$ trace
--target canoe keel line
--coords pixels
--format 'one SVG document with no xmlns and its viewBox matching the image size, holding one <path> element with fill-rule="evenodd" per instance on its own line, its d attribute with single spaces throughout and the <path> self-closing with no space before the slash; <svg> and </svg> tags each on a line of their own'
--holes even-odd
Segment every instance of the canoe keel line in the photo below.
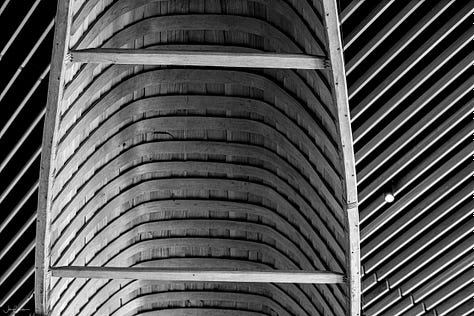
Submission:
<svg viewBox="0 0 474 316">
<path fill-rule="evenodd" d="M 37 225 L 35 302 L 37 315 L 360 315 L 360 265 L 357 197 L 353 146 L 336 0 L 235 0 L 229 1 L 195 0 L 90 0 L 58 1 L 42 156 Z"/>
</svg>

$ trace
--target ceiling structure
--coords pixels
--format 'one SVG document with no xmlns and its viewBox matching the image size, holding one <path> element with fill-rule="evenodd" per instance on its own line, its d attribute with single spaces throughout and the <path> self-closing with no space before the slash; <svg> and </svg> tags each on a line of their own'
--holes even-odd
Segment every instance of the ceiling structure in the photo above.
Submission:
<svg viewBox="0 0 474 316">
<path fill-rule="evenodd" d="M 474 56 L 473 42 L 474 30 L 472 22 L 473 5 L 467 1 L 375 1 L 356 1 L 345 6 L 342 15 L 346 66 L 356 157 L 360 209 L 364 308 L 366 315 L 471 315 L 474 311 L 473 293 L 474 233 L 473 201 L 474 143 L 471 136 L 474 128 L 472 117 L 474 81 L 472 67 Z M 396 200 L 390 204 L 384 201 L 384 192 L 392 190 Z"/>
<path fill-rule="evenodd" d="M 471 215 L 474 208 L 473 161 L 474 145 L 470 138 L 474 128 L 471 114 L 473 106 L 473 77 L 470 68 L 473 58 L 473 26 L 470 20 L 473 10 L 468 1 L 414 1 L 388 0 L 387 1 L 341 1 L 341 15 L 357 169 L 361 225 L 363 284 L 363 310 L 365 315 L 473 315 L 474 272 L 470 268 L 474 262 L 472 230 L 474 219 Z M 55 6 L 54 1 L 36 0 L 25 6 L 23 2 L 6 0 L 0 7 L 0 25 L 3 31 L 0 41 L 0 105 L 3 114 L 0 119 L 0 218 L 0 306 L 6 310 L 16 305 L 17 309 L 33 310 L 35 212 L 36 208 L 41 141 Z M 396 200 L 390 204 L 384 201 L 384 192 L 393 191 Z"/>
</svg>

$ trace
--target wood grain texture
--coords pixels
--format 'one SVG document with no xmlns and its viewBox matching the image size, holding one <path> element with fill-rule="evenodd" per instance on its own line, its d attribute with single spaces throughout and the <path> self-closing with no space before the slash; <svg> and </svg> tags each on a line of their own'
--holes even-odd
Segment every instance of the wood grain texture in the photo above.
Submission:
<svg viewBox="0 0 474 316">
<path fill-rule="evenodd" d="M 323 0 L 324 8 L 324 15 L 328 32 L 329 56 L 330 56 L 333 81 L 333 92 L 338 114 L 338 118 L 344 174 L 345 194 L 345 207 L 344 209 L 347 214 L 346 228 L 348 233 L 348 251 L 346 258 L 348 265 L 347 275 L 349 280 L 350 297 L 348 299 L 349 314 L 359 316 L 361 312 L 361 289 L 360 244 L 359 221 L 356 169 L 349 104 L 343 53 L 343 48 L 340 29 L 340 24 L 338 15 L 337 4 L 335 0 Z M 350 39 L 347 44 L 350 44 Z"/>
<path fill-rule="evenodd" d="M 347 140 L 346 119 L 334 94 L 333 79 L 341 70 L 324 68 L 326 58 L 334 58 L 321 14 L 324 10 L 322 2 L 284 0 L 192 1 L 113 1 L 91 0 L 75 2 L 71 9 L 74 15 L 69 45 L 74 63 L 64 59 L 64 92 L 56 110 L 55 153 L 51 156 L 52 180 L 48 195 L 50 265 L 47 309 L 50 315 L 162 315 L 213 314 L 240 315 L 357 315 L 351 311 L 351 283 L 344 278 L 351 270 L 348 224 L 354 222 L 353 191 L 347 189 Z M 112 65 L 90 63 L 104 61 L 116 63 Z M 157 54 L 169 60 L 156 62 Z M 183 56 L 195 60 L 183 63 Z"/>
<path fill-rule="evenodd" d="M 191 66 L 222 67 L 257 68 L 298 69 L 320 69 L 329 68 L 329 64 L 327 60 L 322 57 L 300 54 L 248 53 L 250 54 L 234 53 L 210 52 L 189 51 L 185 52 L 181 51 L 169 51 L 146 49 L 130 50 L 132 49 L 86 49 L 84 50 L 75 50 L 69 52 L 71 62 L 109 64 L 168 65 Z"/>
<path fill-rule="evenodd" d="M 343 275 L 329 272 L 307 271 L 287 271 L 283 270 L 273 271 L 243 270 L 223 270 L 201 269 L 187 270 L 175 268 L 160 269 L 152 268 L 96 267 L 68 266 L 66 267 L 57 267 L 51 268 L 52 276 L 66 278 L 122 279 L 143 280 L 174 281 L 211 282 L 228 282 L 251 283 L 287 283 L 316 284 L 321 283 L 325 284 L 338 283 L 343 283 Z"/>
<path fill-rule="evenodd" d="M 50 188 L 54 180 L 53 177 L 52 158 L 55 154 L 56 142 L 56 132 L 58 117 L 58 108 L 61 101 L 64 88 L 64 83 L 65 71 L 63 62 L 69 46 L 70 25 L 72 18 L 70 7 L 71 0 L 62 1 L 58 0 L 56 16 L 56 23 L 54 36 L 53 57 L 50 70 L 45 121 L 49 123 L 43 131 L 43 141 L 39 182 L 37 216 L 36 242 L 35 253 L 35 313 L 42 315 L 48 313 L 48 299 L 49 295 L 48 291 L 49 277 L 46 273 L 49 268 L 49 215 L 48 213 Z"/>
</svg>

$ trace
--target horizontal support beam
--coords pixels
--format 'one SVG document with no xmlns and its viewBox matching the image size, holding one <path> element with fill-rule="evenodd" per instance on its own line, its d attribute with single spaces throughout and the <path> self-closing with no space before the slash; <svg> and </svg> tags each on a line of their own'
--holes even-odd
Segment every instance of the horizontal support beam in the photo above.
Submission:
<svg viewBox="0 0 474 316">
<path fill-rule="evenodd" d="M 145 267 L 141 268 L 129 267 L 103 267 L 64 266 L 60 267 L 51 267 L 52 277 L 75 278 L 117 279 L 157 280 L 164 281 L 189 281 L 212 282 L 233 282 L 256 283 L 300 283 L 315 284 L 322 283 L 326 284 L 343 283 L 345 278 L 342 274 L 322 271 L 305 271 L 297 270 L 293 271 L 279 270 L 252 271 L 234 270 L 189 269 L 167 268 L 153 268 Z"/>
<path fill-rule="evenodd" d="M 144 49 L 87 49 L 85 50 L 70 51 L 67 59 L 73 62 L 86 63 L 127 64 L 154 65 L 204 66 L 217 67 L 256 68 L 300 69 L 322 69 L 329 68 L 329 61 L 324 57 L 301 54 L 250 53 L 209 52 L 205 51 L 175 51 Z"/>
</svg>

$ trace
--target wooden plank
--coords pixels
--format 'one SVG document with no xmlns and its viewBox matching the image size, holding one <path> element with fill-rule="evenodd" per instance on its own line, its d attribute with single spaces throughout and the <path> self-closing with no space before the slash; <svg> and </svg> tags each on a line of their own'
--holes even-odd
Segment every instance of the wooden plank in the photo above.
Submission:
<svg viewBox="0 0 474 316">
<path fill-rule="evenodd" d="M 137 268 L 131 267 L 92 267 L 70 266 L 64 266 L 60 267 L 51 267 L 52 277 L 73 278 L 116 279 L 160 280 L 161 281 L 187 281 L 210 282 L 232 282 L 255 283 L 293 283 L 316 284 L 328 284 L 343 283 L 344 279 L 343 274 L 321 271 L 278 270 L 280 271 L 223 270 L 203 269 L 154 268 L 148 267 Z"/>
<path fill-rule="evenodd" d="M 268 297 L 261 294 L 249 293 L 236 293 L 211 290 L 203 290 L 183 291 L 164 292 L 158 293 L 148 293 L 132 299 L 120 306 L 115 305 L 113 310 L 116 316 L 125 315 L 135 315 L 136 310 L 145 305 L 164 306 L 176 305 L 182 302 L 216 301 L 225 302 L 233 302 L 234 308 L 240 306 L 263 306 L 274 311 L 276 315 L 283 316 L 294 316 L 289 313 L 287 306 L 283 307 L 281 303 L 288 297 L 274 298 L 276 297 Z M 227 313 L 220 313 L 217 315 L 227 315 Z M 302 315 L 306 314 L 304 310 L 302 310 Z M 180 313 L 175 316 L 184 315 Z M 156 315 L 156 312 L 150 315 Z M 196 316 L 195 313 L 190 315 Z"/>
<path fill-rule="evenodd" d="M 54 20 L 52 20 L 35 44 L 23 61 L 18 67 L 14 75 L 10 79 L 6 86 L 5 86 L 0 94 L 0 101 L 3 99 L 13 85 L 16 80 L 23 70 L 28 64 L 38 49 L 43 43 L 45 39 L 52 29 L 54 25 Z M 31 90 L 35 90 L 35 85 L 32 86 Z M 41 80 L 45 77 L 41 74 L 40 78 Z M 49 70 L 49 65 L 47 67 Z M 18 111 L 18 110 L 14 112 L 16 113 Z M 16 115 L 11 115 L 14 116 Z"/>
<path fill-rule="evenodd" d="M 82 311 L 82 315 L 107 315 L 109 310 L 116 310 L 121 307 L 120 298 L 132 291 L 138 290 L 143 282 L 130 280 L 116 280 L 92 279 L 88 281 L 88 285 L 93 288 L 97 288 L 95 295 L 90 298 Z M 173 258 L 153 260 L 139 263 L 134 267 L 169 267 L 194 268 L 196 265 L 202 268 L 225 269 L 257 270 L 262 269 L 266 269 L 265 264 L 238 260 L 210 258 L 182 258 Z M 320 315 L 317 309 L 311 304 L 310 300 L 301 289 L 300 285 L 291 284 L 257 283 L 251 284 L 252 292 L 259 293 L 263 291 L 271 291 L 273 299 L 279 302 L 283 302 L 298 315 Z M 60 300 L 56 303 L 61 304 L 67 302 L 68 296 L 82 297 L 82 293 L 87 293 L 87 287 L 77 288 L 77 292 L 68 291 L 65 295 L 61 295 Z M 81 304 L 77 299 L 73 304 L 70 304 L 62 311 L 64 315 L 71 315 L 69 311 L 74 309 L 74 303 Z M 151 286 L 169 284 L 174 282 L 153 281 L 146 281 Z M 177 292 L 162 292 L 161 295 L 172 295 L 177 294 Z M 249 284 L 236 284 L 237 288 L 241 288 Z M 197 292 L 192 290 L 187 292 L 180 292 L 190 294 Z M 107 301 L 103 302 L 104 297 L 108 297 Z M 70 279 L 61 279 L 65 281 L 70 281 Z M 288 293 L 295 292 L 294 296 Z M 160 295 L 160 293 L 150 294 L 153 295 Z M 113 295 L 109 294 L 112 289 Z M 102 286 L 106 280 L 107 284 Z M 82 278 L 77 281 L 84 281 Z"/>
<path fill-rule="evenodd" d="M 325 51 L 325 46 L 322 42 L 325 38 L 322 16 L 319 2 L 312 4 L 306 1 L 298 1 L 298 8 L 283 0 L 255 0 L 251 1 L 266 7 L 268 16 L 278 16 L 280 15 L 295 24 L 296 28 L 304 33 L 302 37 L 310 41 L 314 41 L 318 46 L 318 50 Z M 149 6 L 153 3 L 162 2 L 166 2 L 166 0 L 122 0 L 114 1 L 101 15 L 97 16 L 95 20 L 90 20 L 87 16 L 100 1 L 98 0 L 89 0 L 84 2 L 72 21 L 71 30 L 71 34 L 75 34 L 83 26 L 87 17 L 87 24 L 91 27 L 86 31 L 92 33 L 92 38 L 94 38 L 106 28 L 112 24 L 119 17 L 140 9 L 145 6 Z M 72 46 L 80 45 L 83 41 L 82 37 Z M 84 48 L 90 48 L 89 44 L 81 47 Z M 108 48 L 123 47 L 121 46 L 113 46 Z M 302 19 L 303 15 L 306 18 Z"/>
<path fill-rule="evenodd" d="M 18 117 L 20 113 L 33 95 L 36 91 L 42 82 L 48 74 L 50 70 L 50 66 L 49 64 L 41 74 L 27 94 L 23 99 L 20 104 L 17 105 L 14 113 L 11 115 L 6 123 L 4 123 L 0 131 L 0 140 L 4 136 L 13 123 Z M 1 95 L 0 97 L 0 102 L 1 100 Z"/>
<path fill-rule="evenodd" d="M 147 87 L 157 86 L 165 84 L 183 84 L 188 83 L 209 84 L 240 85 L 260 90 L 273 94 L 275 98 L 280 99 L 283 106 L 277 106 L 281 108 L 287 107 L 301 110 L 296 111 L 306 116 L 307 111 L 293 94 L 288 93 L 285 88 L 273 81 L 260 75 L 236 70 L 210 69 L 175 69 L 162 69 L 138 74 L 120 83 L 98 101 L 107 106 L 116 100 L 126 96 L 132 91 L 142 90 Z M 82 120 L 83 114 L 93 111 L 101 111 L 97 106 L 90 107 L 90 95 L 94 95 L 103 89 L 103 86 L 108 84 L 118 76 L 122 75 L 133 66 L 113 65 L 99 75 L 93 81 L 80 95 L 74 102 L 74 105 L 65 110 L 59 128 L 59 143 L 64 135 L 71 132 L 71 128 L 79 121 Z M 319 117 L 313 121 L 329 134 L 332 141 L 337 139 L 338 135 L 335 121 L 336 113 L 335 107 L 329 106 L 331 102 L 331 92 L 324 85 L 324 95 L 325 103 L 321 102 L 322 94 L 317 94 L 297 75 L 291 71 L 286 74 L 287 80 L 298 86 L 298 93 L 301 98 L 307 99 L 308 107 Z M 90 68 L 89 71 L 97 71 Z"/>
<path fill-rule="evenodd" d="M 33 154 L 18 173 L 17 173 L 15 177 L 1 193 L 0 196 L 0 204 L 3 202 L 22 179 L 25 174 L 30 168 L 36 160 L 40 157 L 41 151 L 41 147 L 39 147 Z"/>
<path fill-rule="evenodd" d="M 361 241 L 366 241 L 405 209 L 411 206 L 412 208 L 414 202 L 427 191 L 449 175 L 452 172 L 460 165 L 472 156 L 474 152 L 474 145 L 464 148 L 439 168 L 427 177 L 409 192 L 390 206 L 390 207 L 368 224 L 364 228 L 361 232 Z M 460 178 L 459 180 L 462 181 L 471 177 L 474 173 L 473 167 L 469 165 L 462 169 L 458 174 Z M 361 214 L 363 219 L 366 220 L 375 213 L 370 209 L 364 209 L 365 212 Z"/>
<path fill-rule="evenodd" d="M 26 233 L 28 229 L 33 226 L 36 220 L 36 213 L 33 213 L 23 225 L 17 230 L 14 236 L 10 239 L 6 238 L 8 241 L 5 246 L 4 245 L 0 253 L 0 260 L 4 259 L 5 255 L 11 250 L 20 239 Z M 18 244 L 17 247 L 21 247 Z"/>
<path fill-rule="evenodd" d="M 10 2 L 10 0 L 5 0 L 0 8 L 0 15 L 2 14 L 7 6 Z"/>
<path fill-rule="evenodd" d="M 393 289 L 389 294 L 385 295 L 383 299 L 380 300 L 369 308 L 364 308 L 364 315 L 370 316 L 379 315 L 380 312 L 385 310 L 396 303 L 402 298 L 401 291 L 398 289 Z M 392 314 L 388 314 L 386 315 L 390 315 Z"/>
<path fill-rule="evenodd" d="M 396 0 L 385 0 L 379 2 L 369 14 L 367 14 L 363 21 L 357 25 L 351 33 L 345 38 L 344 44 L 344 49 L 346 50 L 367 30 Z"/>
<path fill-rule="evenodd" d="M 352 0 L 342 11 L 340 15 L 340 19 L 341 23 L 345 23 L 347 20 L 366 0 Z"/>
<path fill-rule="evenodd" d="M 87 305 L 82 311 L 84 316 L 94 314 L 99 315 L 107 315 L 107 311 L 120 309 L 129 312 L 130 302 L 121 306 L 119 298 L 139 288 L 141 282 L 134 281 L 112 280 L 98 290 L 96 294 L 89 300 Z M 284 302 L 285 309 L 294 312 L 290 315 L 320 315 L 320 312 L 314 308 L 308 299 L 298 287 L 300 285 L 287 284 L 283 286 L 279 284 L 254 283 L 251 286 L 253 293 L 261 293 L 264 291 L 271 291 L 272 295 L 272 300 L 276 302 Z M 202 299 L 204 293 L 211 294 L 215 297 L 223 298 L 227 295 L 237 298 L 249 294 L 239 293 L 230 293 L 190 290 L 191 291 L 169 292 L 156 293 L 147 295 L 146 301 L 154 303 L 173 300 L 177 301 L 188 300 L 192 300 L 196 301 Z M 112 287 L 116 288 L 120 287 L 120 290 L 116 291 L 104 304 L 100 304 L 101 300 L 96 298 L 106 292 Z M 164 282 L 159 281 L 147 281 L 152 286 L 159 285 Z M 69 315 L 68 313 L 73 307 L 71 303 L 64 311 L 64 315 Z M 287 293 L 290 288 L 296 290 L 295 295 L 291 296 Z M 210 264 L 216 261 L 205 260 L 197 263 Z M 93 286 L 104 280 L 95 279 L 90 283 L 94 282 Z M 249 284 L 236 284 L 238 289 Z M 148 261 L 149 266 L 155 266 L 156 262 Z M 188 262 L 191 267 L 197 264 Z M 242 269 L 241 263 L 235 263 Z M 287 315 L 278 311 L 280 315 Z M 94 306 L 100 306 L 96 310 Z M 208 300 L 211 297 L 206 295 Z M 230 259 L 228 263 L 233 263 Z M 259 297 L 266 300 L 263 296 Z M 128 282 L 125 286 L 119 284 L 125 284 Z M 169 284 L 173 282 L 166 282 Z M 236 300 L 238 302 L 243 300 Z M 286 290 L 281 289 L 284 287 Z"/>
<path fill-rule="evenodd" d="M 53 170 L 50 168 L 55 148 L 55 137 L 56 123 L 58 116 L 57 110 L 59 102 L 62 98 L 64 77 L 64 58 L 66 54 L 69 40 L 70 26 L 72 15 L 70 8 L 71 0 L 58 0 L 55 21 L 55 32 L 54 36 L 51 69 L 49 79 L 46 111 L 45 116 L 45 127 L 43 131 L 43 140 L 39 182 L 39 192 L 37 214 L 35 269 L 31 271 L 35 274 L 35 313 L 41 315 L 47 314 L 48 291 L 49 285 L 49 278 L 46 272 L 49 262 L 49 239 L 50 237 L 48 223 L 49 221 L 47 211 Z"/>
<path fill-rule="evenodd" d="M 364 309 L 366 309 L 375 302 L 380 299 L 390 291 L 390 287 L 387 281 L 387 280 L 379 282 L 376 281 L 377 286 L 373 287 L 371 291 L 367 291 L 364 287 Z M 375 277 L 374 273 L 372 276 Z"/>
<path fill-rule="evenodd" d="M 423 241 L 418 242 L 412 246 L 408 247 L 400 254 L 393 258 L 389 261 L 377 271 L 379 279 L 387 278 L 394 273 L 402 280 L 414 274 L 427 262 L 446 251 L 454 244 L 471 233 L 469 225 L 472 225 L 474 221 L 470 218 L 467 218 L 464 224 L 448 231 L 441 232 L 440 236 L 435 243 L 420 246 Z"/>
<path fill-rule="evenodd" d="M 458 311 L 458 312 L 454 311 L 459 307 L 464 305 L 462 304 L 468 303 L 471 307 L 472 311 L 473 299 L 474 287 L 474 283 L 470 283 L 470 284 L 450 297 L 438 306 L 436 308 L 437 315 L 441 316 L 450 315 L 462 315 L 462 313 Z M 469 315 L 468 313 L 463 315 Z"/>
<path fill-rule="evenodd" d="M 403 88 L 398 91 L 394 96 L 377 108 L 374 114 L 358 128 L 354 131 L 354 143 L 358 143 L 362 138 L 379 125 L 384 118 L 385 118 L 418 90 L 424 83 L 438 72 L 451 60 L 457 56 L 460 51 L 470 43 L 472 43 L 474 26 L 462 35 L 451 45 L 447 48 L 434 60 L 409 81 L 404 84 Z M 433 85 L 427 90 L 432 92 L 425 92 L 422 97 L 426 98 L 427 93 L 436 95 L 442 92 L 444 88 L 454 81 L 458 77 L 470 68 L 474 57 L 474 53 L 470 53 L 447 72 L 443 72 L 444 77 Z M 384 86 L 379 86 L 353 109 L 352 113 L 355 121 L 363 113 L 375 104 L 376 100 L 383 95 Z M 398 69 L 392 75 L 404 69 Z M 393 78 L 392 82 L 399 79 Z"/>
<path fill-rule="evenodd" d="M 100 49 L 90 49 L 69 51 L 71 62 L 92 63 L 119 64 L 172 65 L 191 66 L 229 67 L 248 68 L 268 68 L 291 69 L 322 69 L 329 68 L 329 63 L 324 57 L 301 54 L 250 53 L 215 52 L 191 51 L 169 51 L 146 49 L 111 49 L 104 48 Z"/>
<path fill-rule="evenodd" d="M 35 193 L 37 192 L 38 188 L 38 181 L 36 181 L 30 188 L 28 191 L 20 200 L 15 206 L 14 208 L 8 215 L 0 224 L 0 233 L 3 232 L 8 225 L 13 219 L 14 217 L 18 215 L 18 214 L 22 208 Z"/>
<path fill-rule="evenodd" d="M 429 252 L 425 252 L 409 265 L 406 265 L 394 275 L 389 278 L 389 282 L 392 287 L 400 285 L 403 295 L 407 295 L 450 266 L 456 265 L 462 265 L 468 268 L 474 263 L 474 253 L 472 253 L 472 249 L 474 242 L 474 236 L 471 229 L 464 227 L 464 231 L 463 236 L 453 236 L 458 240 L 449 240 L 443 241 L 443 244 L 435 245 Z M 448 252 L 446 247 L 450 247 Z"/>
<path fill-rule="evenodd" d="M 361 63 L 378 47 L 394 32 L 399 28 L 401 24 L 405 22 L 426 0 L 419 0 L 417 1 L 411 1 L 396 15 L 375 34 L 373 36 L 368 42 L 364 43 L 363 48 L 358 50 L 357 53 L 351 59 L 347 64 L 347 73 L 350 74 L 352 69 L 356 67 Z"/>
<path fill-rule="evenodd" d="M 419 157 L 429 151 L 429 155 L 423 160 L 421 164 L 417 164 L 415 168 L 409 171 L 417 178 L 427 171 L 429 167 L 436 163 L 451 153 L 454 149 L 471 136 L 474 126 L 474 122 L 469 122 L 446 142 L 435 149 L 431 149 L 439 140 L 460 124 L 471 114 L 471 103 L 466 103 L 453 115 L 435 129 L 420 142 L 414 146 L 397 161 L 388 167 L 378 178 L 384 179 L 388 182 L 402 172 Z M 365 215 L 360 217 L 362 222 L 368 217 L 372 216 L 386 203 L 381 195 L 366 208 L 371 210 Z M 370 194 L 365 192 L 375 193 L 383 185 L 372 185 L 372 183 L 361 191 L 361 200 L 365 201 Z M 401 185 L 394 188 L 395 195 L 406 186 L 402 182 Z M 358 174 L 360 176 L 363 170 Z M 377 179 L 371 181 L 377 181 Z"/>
<path fill-rule="evenodd" d="M 268 314 L 259 312 L 239 309 L 221 308 L 217 309 L 211 308 L 201 308 L 203 307 L 195 308 L 188 308 L 190 307 L 182 308 L 174 308 L 139 312 L 136 316 L 220 316 L 224 315 L 229 316 L 265 316 Z"/>
<path fill-rule="evenodd" d="M 0 276 L 0 284 L 1 286 L 21 264 L 26 257 L 31 253 L 32 253 L 35 247 L 35 242 L 33 239 L 28 246 L 26 246 L 19 256 L 18 256 L 12 264 L 6 267 L 4 265 L 2 273 Z"/>
<path fill-rule="evenodd" d="M 1 161 L 0 166 L 0 171 L 1 173 L 8 164 L 9 164 L 21 147 L 27 140 L 33 132 L 35 128 L 37 128 L 40 123 L 43 119 L 44 116 L 46 112 L 46 109 L 43 109 L 36 117 L 33 122 L 29 125 L 28 129 L 23 133 L 21 137 L 16 143 L 14 147 L 10 150 L 5 158 Z"/>
<path fill-rule="evenodd" d="M 430 109 L 429 113 L 405 130 L 405 133 L 392 142 L 388 148 L 378 154 L 380 155 L 371 161 L 367 167 L 361 170 L 358 175 L 359 185 L 367 180 L 367 178 L 377 170 L 377 165 L 382 165 L 399 152 L 410 144 L 413 144 L 416 137 L 426 130 L 431 129 L 430 135 L 435 134 L 438 138 L 442 137 L 447 130 L 442 128 L 443 125 L 453 126 L 457 126 L 462 119 L 458 119 L 453 122 L 449 122 L 461 114 L 462 118 L 463 108 L 465 112 L 470 112 L 469 102 L 464 104 L 459 101 L 474 88 L 474 76 L 467 80 L 448 96 Z M 404 164 L 397 166 L 395 170 L 391 170 L 393 165 L 382 173 L 377 179 L 385 179 L 381 181 L 374 181 L 367 183 L 363 190 L 359 192 L 359 201 L 362 203 L 406 167 Z M 456 146 L 464 138 L 462 133 L 458 132 L 455 136 L 451 137 L 450 141 L 430 152 L 433 153 L 438 152 L 437 159 L 430 159 L 434 164 L 438 161 Z M 434 125 L 437 120 L 450 109 L 456 107 L 457 111 L 441 125 L 439 124 Z M 412 152 L 410 160 L 414 160 L 431 146 L 429 142 L 422 142 L 426 145 Z M 369 147 L 366 145 L 357 152 L 363 152 L 365 147 L 370 151 Z M 377 139 L 376 135 L 368 144 Z M 431 164 L 426 163 L 423 170 Z M 410 151 L 416 146 L 411 145 Z M 382 130 L 379 135 L 385 134 Z M 428 135 L 424 139 L 429 140 Z M 399 162 L 403 159 L 399 157 Z M 417 104 L 416 100 L 413 104 Z"/>
<path fill-rule="evenodd" d="M 448 316 L 472 316 L 474 312 L 474 300 L 471 299 L 464 302 L 462 305 L 458 306 L 453 310 L 449 311 L 450 312 L 444 315 Z"/>
<path fill-rule="evenodd" d="M 385 315 L 404 315 L 405 312 L 410 309 L 415 305 L 411 296 L 406 296 L 408 297 L 399 297 L 398 299 L 391 301 L 384 301 L 383 304 L 378 304 L 378 310 L 374 311 L 374 313 L 369 313 L 367 314 L 368 316 L 373 315 L 380 315 L 380 311 L 383 311 Z"/>
<path fill-rule="evenodd" d="M 433 99 L 446 90 L 453 81 L 463 74 L 463 71 L 457 72 L 453 71 L 445 76 L 419 97 L 412 101 L 397 117 L 393 119 L 379 130 L 377 134 L 370 139 L 356 154 L 357 165 L 372 153 L 377 150 L 379 146 L 385 142 L 396 132 L 402 128 L 407 128 L 407 122 L 424 109 Z M 431 111 L 413 125 L 410 126 L 405 134 L 397 139 L 387 151 L 391 151 L 393 155 L 405 147 L 407 143 L 415 138 L 431 124 L 446 112 L 463 97 L 473 89 L 474 85 L 474 76 L 470 76 L 443 100 L 431 107 Z"/>
<path fill-rule="evenodd" d="M 459 178 L 453 178 L 443 186 L 442 190 L 437 190 L 421 203 L 412 208 L 375 238 L 371 240 L 363 250 L 362 259 L 368 258 L 364 265 L 365 269 L 370 271 L 382 263 L 390 259 L 390 265 L 396 268 L 400 265 L 404 264 L 406 260 L 429 245 L 444 234 L 455 225 L 469 217 L 474 207 L 474 199 L 465 204 L 461 208 L 455 209 L 461 204 L 471 197 L 474 193 L 474 189 L 465 184 L 458 192 L 449 189 L 449 186 L 453 186 L 455 190 L 461 184 L 455 183 Z M 392 271 L 382 268 L 377 269 L 377 275 L 381 278 Z M 434 208 L 429 208 L 444 198 L 448 193 L 450 197 Z M 374 254 L 369 257 L 368 253 L 373 253 L 370 247 L 377 244 Z M 392 258 L 395 254 L 403 259 L 397 260 Z M 397 261 L 398 265 L 395 265 L 393 261 Z M 394 239 L 393 239 L 397 234 L 401 234 Z M 407 229 L 409 225 L 414 225 Z M 408 250 L 411 248 L 415 250 Z"/>
<path fill-rule="evenodd" d="M 19 35 L 23 28 L 30 18 L 39 4 L 40 4 L 41 0 L 36 0 L 31 6 L 30 10 L 27 13 L 19 25 L 14 32 L 10 37 L 8 41 L 3 48 L 0 53 L 0 60 L 1 60 L 16 39 L 18 35 Z"/>
<path fill-rule="evenodd" d="M 362 76 L 357 79 L 349 88 L 349 101 L 369 82 L 378 74 L 395 58 L 407 47 L 414 41 L 415 41 L 422 32 L 436 21 L 436 19 L 446 11 L 456 0 L 443 0 L 431 9 L 429 13 L 420 20 L 399 40 L 392 46 L 390 50 L 379 57 L 369 67 Z M 421 46 L 415 55 L 425 55 L 436 45 L 429 45 L 438 42 L 445 38 L 452 30 L 443 26 L 438 32 Z M 350 60 L 346 65 L 348 74 L 353 71 L 356 63 L 356 61 L 353 57 L 351 64 Z M 410 68 L 417 63 L 411 62 L 407 59 L 405 62 Z M 458 20 L 463 20 L 462 16 L 458 16 Z M 431 40 L 435 38 L 440 40 Z M 411 59 L 413 55 L 409 58 Z"/>
<path fill-rule="evenodd" d="M 448 297 L 459 290 L 459 289 L 464 287 L 471 283 L 474 283 L 474 269 L 470 269 L 469 266 L 458 266 L 456 265 L 449 268 L 445 273 L 438 275 L 413 293 L 414 300 L 417 302 L 424 302 L 428 310 L 431 309 L 438 305 L 444 298 Z"/>
<path fill-rule="evenodd" d="M 338 114 L 338 122 L 340 134 L 342 158 L 344 169 L 345 201 L 345 210 L 347 213 L 347 232 L 348 236 L 347 251 L 347 270 L 349 282 L 349 302 L 348 315 L 355 316 L 359 316 L 361 312 L 361 293 L 360 248 L 359 219 L 355 159 L 352 132 L 345 70 L 343 52 L 343 48 L 336 0 L 323 0 L 325 24 L 328 32 L 328 38 L 329 54 L 332 72 L 333 93 Z"/>
<path fill-rule="evenodd" d="M 25 282 L 27 282 L 29 278 L 33 277 L 35 271 L 34 267 L 30 267 L 21 277 L 9 290 L 8 292 L 4 294 L 4 296 L 0 298 L 0 306 L 4 306 L 21 287 L 24 286 Z"/>
</svg>

